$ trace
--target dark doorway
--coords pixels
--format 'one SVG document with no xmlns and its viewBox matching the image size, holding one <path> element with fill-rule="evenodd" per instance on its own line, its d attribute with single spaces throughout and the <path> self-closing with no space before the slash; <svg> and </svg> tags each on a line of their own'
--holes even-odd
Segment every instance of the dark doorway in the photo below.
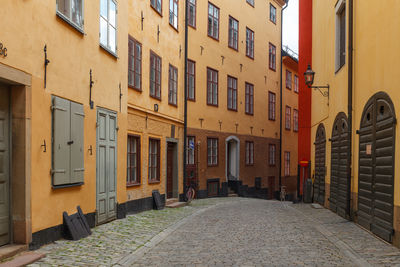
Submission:
<svg viewBox="0 0 400 267">
<path fill-rule="evenodd" d="M 349 175 L 348 171 L 348 149 L 349 145 L 348 132 L 348 122 L 345 113 L 341 112 L 337 116 L 333 125 L 331 142 L 331 176 L 329 204 L 329 208 L 343 217 L 349 214 L 348 205 L 348 179 Z"/>
<path fill-rule="evenodd" d="M 324 206 L 325 194 L 325 180 L 326 170 L 325 166 L 326 152 L 326 134 L 325 129 L 323 123 L 318 126 L 316 137 L 315 146 L 315 169 L 314 192 L 314 201 Z"/>
<path fill-rule="evenodd" d="M 359 157 L 358 212 L 358 223 L 362 226 L 374 233 L 388 242 L 392 242 L 393 229 L 394 173 L 395 135 L 395 127 L 396 121 L 394 107 L 390 98 L 385 92 L 379 92 L 371 97 L 365 106 L 362 116 L 359 133 Z"/>
<path fill-rule="evenodd" d="M 167 145 L 167 198 L 171 198 L 173 197 L 174 181 L 174 167 L 175 163 L 174 160 L 174 156 L 175 144 L 173 143 L 168 142 Z"/>
</svg>

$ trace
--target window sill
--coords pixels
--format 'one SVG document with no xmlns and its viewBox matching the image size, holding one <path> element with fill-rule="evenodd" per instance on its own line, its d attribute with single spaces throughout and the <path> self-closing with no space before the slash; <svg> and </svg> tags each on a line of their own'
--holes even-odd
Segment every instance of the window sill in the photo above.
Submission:
<svg viewBox="0 0 400 267">
<path fill-rule="evenodd" d="M 196 27 L 196 25 L 190 25 L 188 22 L 188 26 L 194 29 L 194 30 L 198 29 Z"/>
<path fill-rule="evenodd" d="M 151 8 L 161 17 L 163 17 L 162 12 L 162 8 L 161 11 L 158 11 L 154 6 L 150 4 Z"/>
<path fill-rule="evenodd" d="M 141 185 L 141 183 L 127 183 L 126 187 L 128 188 L 137 187 Z"/>
<path fill-rule="evenodd" d="M 175 28 L 170 22 L 169 24 L 178 34 L 179 32 L 178 28 Z"/>
<path fill-rule="evenodd" d="M 129 85 L 128 84 L 128 88 L 132 89 L 138 92 L 142 93 L 142 90 L 138 88 L 133 87 L 135 86 Z"/>
<path fill-rule="evenodd" d="M 274 21 L 270 19 L 270 23 L 271 22 L 276 25 L 276 21 Z"/>
<path fill-rule="evenodd" d="M 218 164 L 213 164 L 215 165 L 207 165 L 207 167 L 218 167 Z"/>
<path fill-rule="evenodd" d="M 229 108 L 226 109 L 230 111 L 237 112 L 238 110 L 237 109 Z"/>
<path fill-rule="evenodd" d="M 161 97 L 157 97 L 153 95 L 150 95 L 150 97 L 159 101 L 161 101 Z"/>
<path fill-rule="evenodd" d="M 250 116 L 254 116 L 254 113 L 251 113 L 245 112 L 245 114 Z"/>
<path fill-rule="evenodd" d="M 249 55 L 246 54 L 246 57 L 254 61 L 254 55 L 253 57 Z"/>
<path fill-rule="evenodd" d="M 341 71 L 339 70 L 342 70 L 346 64 L 347 63 L 343 63 L 343 65 L 342 65 L 335 71 L 335 75 L 339 72 Z"/>
<path fill-rule="evenodd" d="M 228 47 L 237 52 L 238 52 L 238 48 L 235 48 L 231 46 L 228 44 Z"/>
<path fill-rule="evenodd" d="M 172 106 L 176 108 L 178 107 L 177 104 L 169 103 L 167 104 L 170 106 Z"/>
<path fill-rule="evenodd" d="M 117 59 L 118 59 L 118 55 L 110 49 L 102 44 L 100 42 L 99 46 L 104 50 Z"/>
<path fill-rule="evenodd" d="M 76 24 L 71 21 L 61 13 L 58 10 L 56 13 L 57 16 L 71 26 L 83 35 L 85 35 L 85 33 L 83 29 L 83 27 L 84 26 L 80 27 Z"/>
<path fill-rule="evenodd" d="M 273 119 L 269 118 L 269 121 L 274 121 L 275 123 L 276 119 Z"/>
<path fill-rule="evenodd" d="M 207 103 L 208 106 L 217 107 L 218 107 L 218 104 L 215 104 Z"/>
<path fill-rule="evenodd" d="M 276 67 L 275 69 L 270 67 L 269 68 L 270 70 L 276 72 Z"/>
<path fill-rule="evenodd" d="M 60 189 L 65 188 L 76 187 L 84 185 L 84 182 L 80 182 L 80 183 L 69 184 L 61 185 L 52 185 L 52 188 L 55 189 Z"/>
<path fill-rule="evenodd" d="M 196 102 L 196 100 L 194 99 L 188 98 L 187 100 L 192 102 Z"/>
<path fill-rule="evenodd" d="M 160 181 L 149 181 L 148 184 L 160 184 Z"/>
<path fill-rule="evenodd" d="M 246 167 L 254 167 L 254 164 L 245 164 Z"/>
<path fill-rule="evenodd" d="M 209 37 L 214 40 L 218 42 L 219 42 L 219 38 L 220 37 L 216 38 L 215 37 L 208 34 L 207 33 L 208 37 Z"/>
</svg>

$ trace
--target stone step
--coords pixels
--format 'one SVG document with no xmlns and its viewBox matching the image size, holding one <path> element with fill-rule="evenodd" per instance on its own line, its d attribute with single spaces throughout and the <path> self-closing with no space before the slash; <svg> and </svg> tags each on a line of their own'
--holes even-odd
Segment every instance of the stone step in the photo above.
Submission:
<svg viewBox="0 0 400 267">
<path fill-rule="evenodd" d="M 178 198 L 171 198 L 166 200 L 166 205 L 172 204 L 179 201 Z"/>
<path fill-rule="evenodd" d="M 2 262 L 0 265 L 0 267 L 14 267 L 25 266 L 29 264 L 31 264 L 39 260 L 44 257 L 45 257 L 45 254 L 34 252 L 24 252 L 22 253 L 15 256 L 15 257 L 8 261 Z"/>
<path fill-rule="evenodd" d="M 8 245 L 2 246 L 0 248 L 0 261 L 4 260 L 5 259 L 10 258 L 17 254 L 27 250 L 28 249 L 27 245 L 19 245 L 12 244 Z"/>
<path fill-rule="evenodd" d="M 171 208 L 177 208 L 182 207 L 187 205 L 187 203 L 185 202 L 173 202 L 175 203 L 168 204 L 164 207 Z"/>
<path fill-rule="evenodd" d="M 230 193 L 229 192 L 228 197 L 238 197 L 238 194 L 234 193 Z"/>
</svg>

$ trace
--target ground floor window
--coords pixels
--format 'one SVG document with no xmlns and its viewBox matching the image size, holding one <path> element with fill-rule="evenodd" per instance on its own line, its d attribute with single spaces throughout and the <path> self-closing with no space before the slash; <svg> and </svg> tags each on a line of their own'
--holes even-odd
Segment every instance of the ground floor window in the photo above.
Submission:
<svg viewBox="0 0 400 267">
<path fill-rule="evenodd" d="M 271 166 L 275 166 L 276 162 L 276 145 L 274 144 L 270 144 L 269 147 L 269 165 Z"/>
<path fill-rule="evenodd" d="M 187 138 L 187 142 L 186 159 L 186 164 L 190 165 L 194 165 L 195 163 L 195 137 L 193 136 L 188 136 Z"/>
<path fill-rule="evenodd" d="M 207 138 L 207 150 L 208 166 L 216 166 L 218 163 L 218 139 L 216 138 Z"/>
<path fill-rule="evenodd" d="M 246 141 L 246 165 L 254 165 L 254 142 L 250 141 Z"/>
<path fill-rule="evenodd" d="M 290 152 L 285 152 L 284 155 L 284 175 L 286 176 L 290 176 Z"/>
<path fill-rule="evenodd" d="M 140 184 L 140 137 L 136 136 L 128 136 L 127 149 L 127 185 L 133 185 Z"/>
<path fill-rule="evenodd" d="M 149 139 L 149 155 L 148 172 L 149 182 L 159 182 L 160 180 L 160 140 L 156 139 Z"/>
</svg>

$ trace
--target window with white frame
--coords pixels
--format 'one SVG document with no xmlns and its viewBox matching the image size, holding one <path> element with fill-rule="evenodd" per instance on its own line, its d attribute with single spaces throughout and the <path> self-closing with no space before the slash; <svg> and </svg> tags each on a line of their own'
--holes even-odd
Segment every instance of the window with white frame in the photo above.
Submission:
<svg viewBox="0 0 400 267">
<path fill-rule="evenodd" d="M 299 92 L 299 83 L 298 76 L 296 75 L 294 75 L 294 92 L 297 93 Z"/>
<path fill-rule="evenodd" d="M 176 29 L 178 29 L 178 10 L 179 0 L 170 0 L 169 18 L 169 23 Z"/>
<path fill-rule="evenodd" d="M 73 24 L 73 26 L 80 28 L 78 29 L 83 29 L 83 6 L 84 0 L 57 0 L 57 14 L 61 16 L 64 19 Z"/>
<path fill-rule="evenodd" d="M 208 36 L 218 40 L 219 38 L 219 8 L 214 5 L 210 3 L 208 5 Z"/>
<path fill-rule="evenodd" d="M 335 50 L 336 58 L 336 71 L 340 69 L 345 63 L 346 55 L 346 4 L 345 0 L 339 0 L 336 5 L 336 46 Z"/>
<path fill-rule="evenodd" d="M 188 25 L 195 28 L 196 26 L 196 0 L 189 0 L 188 3 Z"/>
<path fill-rule="evenodd" d="M 116 37 L 117 35 L 117 5 L 115 0 L 100 0 L 100 45 L 104 48 L 112 52 L 112 53 L 116 53 L 117 49 Z"/>
</svg>

